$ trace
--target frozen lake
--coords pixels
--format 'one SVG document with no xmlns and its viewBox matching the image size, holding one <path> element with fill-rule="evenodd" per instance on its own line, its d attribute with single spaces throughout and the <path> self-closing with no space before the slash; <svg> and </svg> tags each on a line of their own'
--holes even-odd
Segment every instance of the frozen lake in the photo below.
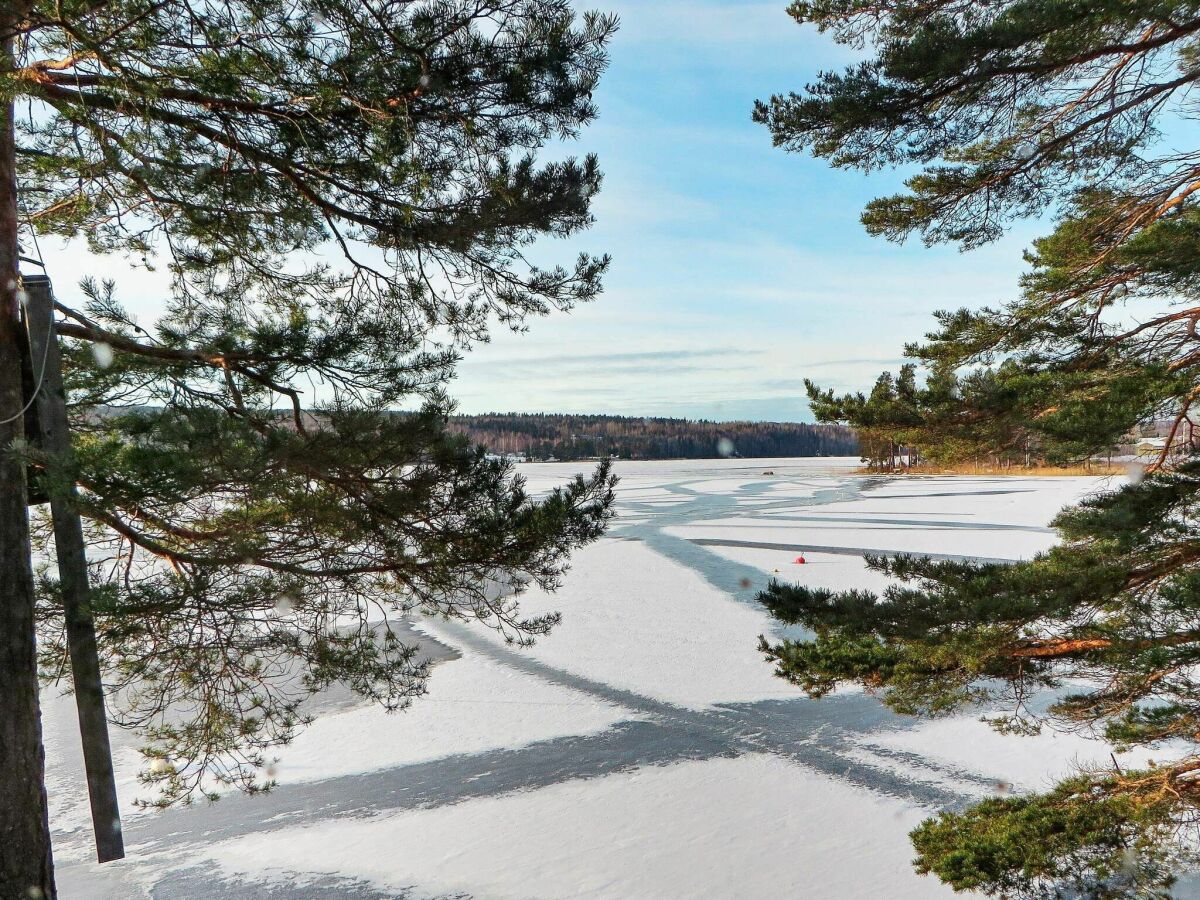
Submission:
<svg viewBox="0 0 1200 900">
<path fill-rule="evenodd" d="M 440 657 L 427 696 L 400 715 L 331 698 L 314 725 L 280 753 L 275 792 L 161 813 L 126 812 L 127 860 L 100 867 L 93 864 L 71 699 L 48 696 L 44 710 L 56 858 L 63 898 L 523 898 L 916 898 L 953 896 L 947 888 L 912 873 L 907 832 L 932 811 L 1000 791 L 1040 788 L 1079 762 L 1107 758 L 1107 747 L 1076 736 L 1000 737 L 971 716 L 928 722 L 896 717 L 863 693 L 845 692 L 814 703 L 774 676 L 756 649 L 758 635 L 776 630 L 752 598 L 772 577 L 834 587 L 879 587 L 862 562 L 863 552 L 912 551 L 952 558 L 1020 559 L 1053 544 L 1048 522 L 1059 508 L 1108 483 L 1097 478 L 865 477 L 853 473 L 857 460 L 771 460 L 619 463 L 618 516 L 608 537 L 579 554 L 563 589 L 552 597 L 529 595 L 527 610 L 562 610 L 563 625 L 531 649 L 512 649 L 485 629 L 426 619 L 414 623 L 428 649 Z M 116 736 L 124 807 L 137 794 L 135 742 Z M 566 463 L 521 466 L 535 491 L 562 482 L 576 469 Z"/>
</svg>

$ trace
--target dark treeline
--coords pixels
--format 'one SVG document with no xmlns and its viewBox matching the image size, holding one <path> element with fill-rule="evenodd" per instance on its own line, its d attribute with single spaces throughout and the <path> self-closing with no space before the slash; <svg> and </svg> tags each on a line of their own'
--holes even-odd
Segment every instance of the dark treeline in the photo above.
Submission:
<svg viewBox="0 0 1200 900">
<path fill-rule="evenodd" d="M 465 433 L 497 454 L 520 454 L 536 459 L 578 459 L 613 455 L 627 459 L 706 458 L 722 456 L 754 457 L 845 456 L 858 454 L 858 443 L 854 430 L 840 425 L 817 425 L 794 423 L 734 422 L 599 415 L 492 413 L 454 416 L 451 428 Z"/>
</svg>

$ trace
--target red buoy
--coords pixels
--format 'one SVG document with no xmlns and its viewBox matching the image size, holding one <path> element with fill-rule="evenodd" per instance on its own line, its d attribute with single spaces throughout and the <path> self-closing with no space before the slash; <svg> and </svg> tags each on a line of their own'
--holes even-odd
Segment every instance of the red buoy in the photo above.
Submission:
<svg viewBox="0 0 1200 900">
<path fill-rule="evenodd" d="M 803 555 L 799 555 L 794 561 L 795 564 L 805 564 L 806 561 Z"/>
</svg>

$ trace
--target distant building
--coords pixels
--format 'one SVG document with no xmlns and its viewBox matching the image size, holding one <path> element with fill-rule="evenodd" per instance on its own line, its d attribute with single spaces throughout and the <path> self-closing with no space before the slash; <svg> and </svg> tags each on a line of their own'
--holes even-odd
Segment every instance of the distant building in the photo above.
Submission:
<svg viewBox="0 0 1200 900">
<path fill-rule="evenodd" d="M 1145 437 L 1139 439 L 1135 446 L 1135 453 L 1139 456 L 1154 456 L 1161 455 L 1164 449 L 1167 445 L 1167 439 L 1159 437 Z"/>
</svg>

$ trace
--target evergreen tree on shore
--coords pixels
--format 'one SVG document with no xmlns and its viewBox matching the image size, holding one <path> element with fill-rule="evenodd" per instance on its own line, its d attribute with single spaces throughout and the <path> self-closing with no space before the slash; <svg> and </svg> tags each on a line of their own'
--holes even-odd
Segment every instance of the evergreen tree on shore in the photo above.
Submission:
<svg viewBox="0 0 1200 900">
<path fill-rule="evenodd" d="M 49 531 L 26 517 L 26 466 L 40 491 L 71 497 L 87 523 L 92 563 L 91 605 L 117 719 L 148 733 L 148 776 L 169 804 L 229 784 L 259 791 L 264 756 L 301 724 L 303 698 L 335 681 L 394 709 L 421 692 L 428 671 L 390 623 L 411 609 L 483 622 L 520 641 L 546 632 L 556 617 L 523 617 L 518 594 L 527 586 L 555 587 L 572 550 L 603 533 L 612 496 L 607 467 L 534 500 L 506 462 L 489 458 L 446 427 L 453 406 L 442 391 L 460 349 L 485 338 L 491 322 L 511 325 L 594 298 L 608 260 L 584 255 L 568 266 L 536 267 L 521 252 L 537 238 L 570 236 L 586 227 L 601 178 L 595 158 L 537 160 L 547 141 L 576 135 L 596 115 L 591 99 L 616 21 L 599 14 L 575 15 L 566 0 L 479 3 L 454 0 L 16 0 L 0 7 L 0 562 L 0 789 L 0 895 L 53 897 L 35 673 L 35 590 L 29 546 L 49 551 Z M 42 234 L 86 239 L 93 250 L 166 269 L 172 284 L 157 321 L 138 323 L 121 307 L 119 286 L 86 282 L 78 299 L 61 295 L 56 310 L 75 440 L 73 460 L 51 458 L 22 435 L 17 240 L 21 220 Z M 61 672 L 65 640 L 57 580 L 42 576 L 36 588 L 37 648 L 44 675 Z M 421 406 L 416 416 L 390 415 L 398 405 Z"/>
<path fill-rule="evenodd" d="M 976 453 L 996 451 L 1001 432 L 1025 433 L 1069 458 L 1103 450 L 1138 423 L 1169 416 L 1171 436 L 1143 480 L 1082 503 L 1055 519 L 1064 543 L 1028 562 L 1002 566 L 895 557 L 868 562 L 899 581 L 881 594 L 774 585 L 760 598 L 777 619 L 811 629 L 811 638 L 762 644 L 781 675 L 818 697 L 845 683 L 862 684 L 900 712 L 934 716 L 984 704 L 1000 728 L 1020 732 L 1050 725 L 1101 734 L 1116 747 L 1151 746 L 1159 763 L 1134 771 L 1115 768 L 1081 772 L 1044 793 L 996 798 L 929 820 L 913 832 L 918 867 L 956 888 L 1012 897 L 1141 897 L 1162 895 L 1200 851 L 1200 555 L 1200 465 L 1190 436 L 1200 387 L 1200 206 L 1200 150 L 1187 146 L 1200 62 L 1200 4 L 1175 0 L 941 0 L 937 2 L 816 0 L 791 5 L 792 16 L 868 53 L 844 72 L 825 72 L 802 93 L 776 96 L 755 109 L 783 149 L 812 152 L 843 168 L 917 167 L 902 193 L 870 202 L 862 218 L 869 232 L 898 241 L 914 235 L 971 249 L 999 236 L 1012 218 L 1049 214 L 1057 220 L 1052 232 L 1033 244 L 1019 298 L 1001 307 L 939 313 L 937 329 L 909 352 L 936 378 L 977 379 L 938 407 Z M 816 391 L 833 416 L 844 400 Z"/>
<path fill-rule="evenodd" d="M 949 466 L 984 460 L 1002 466 L 1061 465 L 1084 462 L 1098 450 L 1109 449 L 1126 433 L 1119 428 L 1137 417 L 1112 417 L 1106 412 L 1086 429 L 1081 427 L 1079 406 L 1047 407 L 1047 393 L 1039 384 L 1039 375 L 1017 360 L 1007 359 L 997 367 L 978 368 L 961 373 L 950 366 L 933 366 L 922 383 L 918 383 L 916 363 L 903 366 L 898 379 L 886 372 L 879 377 L 870 394 L 851 392 L 839 396 L 806 378 L 805 382 L 810 406 L 818 422 L 843 424 L 853 427 L 859 435 L 864 459 L 872 469 L 891 471 L 898 467 L 922 464 Z M 922 348 L 909 346 L 908 351 L 919 357 Z"/>
</svg>

